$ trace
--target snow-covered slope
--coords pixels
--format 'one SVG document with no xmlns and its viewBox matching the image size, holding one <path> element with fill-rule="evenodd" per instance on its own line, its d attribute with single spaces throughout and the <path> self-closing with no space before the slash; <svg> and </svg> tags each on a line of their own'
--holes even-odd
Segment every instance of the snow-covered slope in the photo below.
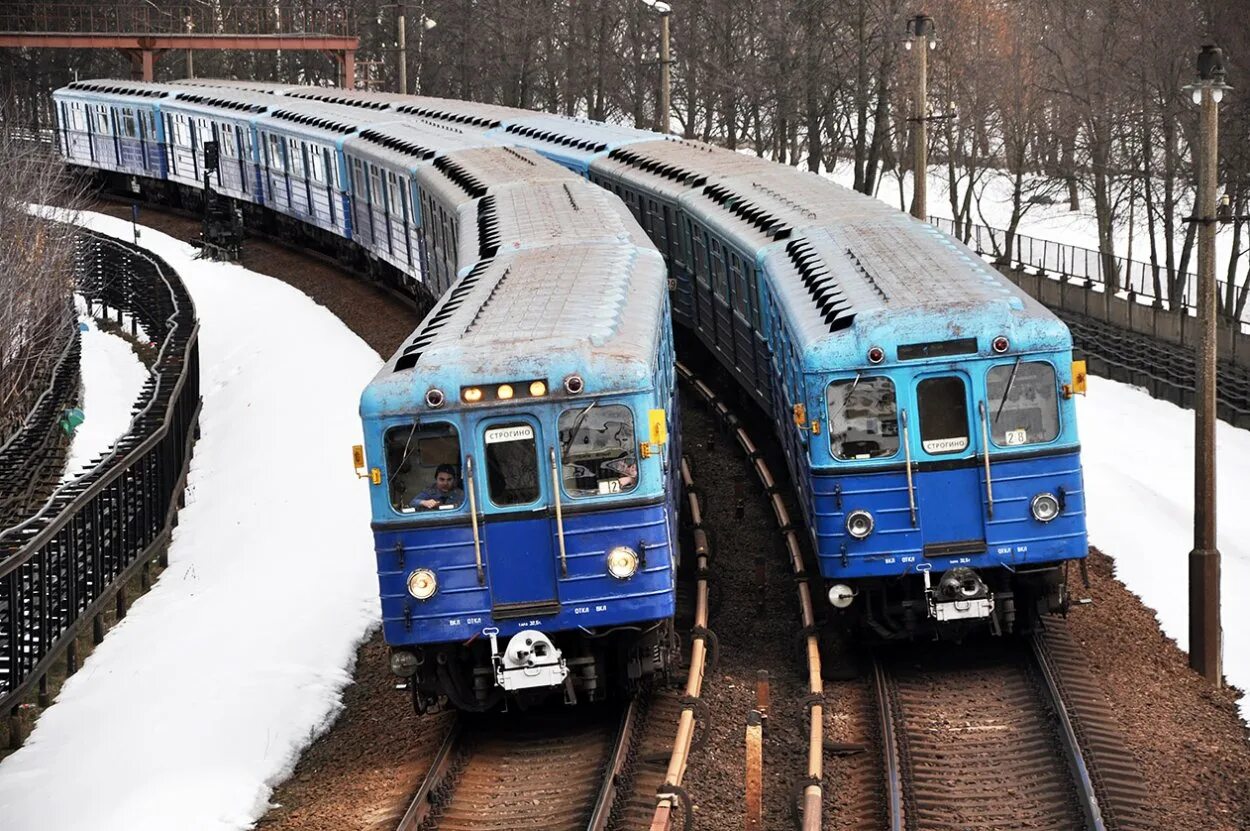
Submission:
<svg viewBox="0 0 1250 831">
<path fill-rule="evenodd" d="M 142 240 L 182 275 L 200 313 L 203 407 L 187 497 L 170 551 L 171 566 L 67 683 L 24 747 L 0 764 L 0 826 L 9 831 L 56 829 L 233 829 L 247 827 L 264 812 L 271 788 L 289 772 L 298 754 L 336 716 L 342 690 L 350 682 L 355 649 L 378 616 L 366 487 L 351 474 L 349 446 L 359 441 L 358 394 L 382 363 L 379 357 L 325 309 L 283 283 L 233 266 L 194 260 L 192 248 L 150 229 Z M 129 240 L 129 222 L 84 213 L 88 225 Z"/>
<path fill-rule="evenodd" d="M 1078 400 L 1091 543 L 1116 559 L 1118 577 L 1158 613 L 1164 630 L 1184 649 L 1188 647 L 1188 554 L 1193 546 L 1193 480 L 1194 412 L 1153 398 L 1144 390 L 1099 378 L 1089 378 L 1089 398 Z M 1229 682 L 1250 691 L 1250 608 L 1240 590 L 1250 584 L 1250 512 L 1244 508 L 1245 495 L 1250 492 L 1250 432 L 1221 422 L 1217 423 L 1218 537 L 1222 560 L 1222 603 L 1225 669 Z M 1243 718 L 1250 721 L 1250 702 L 1244 697 L 1240 703 Z"/>
</svg>

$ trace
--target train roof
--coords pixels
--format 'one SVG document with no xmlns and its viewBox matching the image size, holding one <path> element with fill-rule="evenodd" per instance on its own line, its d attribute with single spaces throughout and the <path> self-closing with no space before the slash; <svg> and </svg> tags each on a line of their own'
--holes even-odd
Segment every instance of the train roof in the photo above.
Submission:
<svg viewBox="0 0 1250 831">
<path fill-rule="evenodd" d="M 599 243 L 626 243 L 645 248 L 653 246 L 629 211 L 618 198 L 578 178 L 563 181 L 531 182 L 493 186 L 487 195 L 460 206 L 459 263 L 471 263 L 496 254 L 540 246 Z"/>
<path fill-rule="evenodd" d="M 412 100 L 412 97 L 395 93 L 348 89 L 338 87 L 303 86 L 284 91 L 287 96 L 374 110 L 394 109 L 398 105 Z"/>
<path fill-rule="evenodd" d="M 194 88 L 180 90 L 177 95 L 163 104 L 166 108 L 211 109 L 223 115 L 253 115 L 265 113 L 281 103 L 272 96 L 267 96 L 260 93 L 237 89 Z"/>
<path fill-rule="evenodd" d="M 688 191 L 720 178 L 769 170 L 774 164 L 758 157 L 728 150 L 701 142 L 674 138 L 658 138 L 654 140 L 627 144 L 613 149 L 608 155 L 595 160 L 591 166 L 593 170 L 628 178 L 630 182 L 645 188 L 657 195 L 675 200 Z"/>
<path fill-rule="evenodd" d="M 296 99 L 284 98 L 279 100 L 270 112 L 257 119 L 257 126 L 262 129 L 266 127 L 288 131 L 296 131 L 306 135 L 313 132 L 319 140 L 334 142 L 369 126 L 388 123 L 396 120 L 394 114 L 386 112 L 380 113 L 365 112 L 338 105 Z"/>
<path fill-rule="evenodd" d="M 154 100 L 164 100 L 181 91 L 178 87 L 169 84 L 115 79 L 90 79 L 71 82 L 66 86 L 56 90 L 54 94 L 105 95 L 111 98 L 124 98 L 135 102 L 150 103 Z"/>
<path fill-rule="evenodd" d="M 416 175 L 419 186 L 439 202 L 450 207 L 457 207 L 484 196 L 494 186 L 520 184 L 530 185 L 552 181 L 576 181 L 576 175 L 528 149 L 507 147 L 485 147 L 450 152 L 436 160 L 434 165 L 422 168 Z"/>
<path fill-rule="evenodd" d="M 369 126 L 344 142 L 344 150 L 349 154 L 395 168 L 415 170 L 418 165 L 444 153 L 484 146 L 495 146 L 495 143 L 478 133 L 467 133 L 454 126 L 411 117 L 407 121 L 386 123 Z"/>
<path fill-rule="evenodd" d="M 497 105 L 449 99 L 419 96 L 408 96 L 404 102 L 396 105 L 396 112 L 418 115 L 439 121 L 458 124 L 479 129 L 484 131 L 496 128 L 506 121 L 525 111 Z"/>
<path fill-rule="evenodd" d="M 557 393 L 561 379 L 576 372 L 586 380 L 586 390 L 581 396 L 644 389 L 651 385 L 659 339 L 664 326 L 666 282 L 663 260 L 655 249 L 617 243 L 551 246 L 508 253 L 483 261 L 451 287 L 410 338 L 384 366 L 363 394 L 362 416 L 408 415 L 430 386 L 444 390 L 450 403 L 458 400 L 459 386 L 546 378 L 549 388 Z"/>
<path fill-rule="evenodd" d="M 301 89 L 302 85 L 276 82 L 257 81 L 242 79 L 187 78 L 169 82 L 173 86 L 186 87 L 232 89 L 272 95 L 283 95 L 289 91 Z"/>
<path fill-rule="evenodd" d="M 896 345 L 940 342 L 980 335 L 977 350 L 989 355 L 990 339 L 1006 335 L 1014 352 L 1071 348 L 1070 334 L 1063 323 L 965 247 L 935 228 L 896 211 L 884 216 L 866 215 L 821 228 L 812 228 L 769 248 L 762 259 L 772 293 L 786 313 L 806 370 L 826 370 L 829 366 L 866 367 L 868 349 L 875 345 L 885 348 L 892 361 Z"/>
</svg>

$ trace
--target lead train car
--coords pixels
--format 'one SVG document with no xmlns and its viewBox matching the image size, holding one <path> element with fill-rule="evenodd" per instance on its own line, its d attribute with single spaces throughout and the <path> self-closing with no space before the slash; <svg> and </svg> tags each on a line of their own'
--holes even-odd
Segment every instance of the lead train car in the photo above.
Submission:
<svg viewBox="0 0 1250 831">
<path fill-rule="evenodd" d="M 424 202 L 459 217 L 458 279 L 366 390 L 361 405 L 369 464 L 376 472 L 372 501 L 385 634 L 395 673 L 409 677 L 417 710 L 484 710 L 509 701 L 528 703 L 559 691 L 567 702 L 601 699 L 666 669 L 674 650 L 672 623 L 676 563 L 677 442 L 651 433 L 651 424 L 667 425 L 675 412 L 673 358 L 663 261 L 618 201 L 567 173 L 545 181 L 487 183 L 501 167 L 549 167 L 543 159 L 496 149 L 450 153 L 446 164 L 424 169 L 417 175 Z M 440 473 L 450 482 L 446 493 L 435 486 Z"/>
</svg>

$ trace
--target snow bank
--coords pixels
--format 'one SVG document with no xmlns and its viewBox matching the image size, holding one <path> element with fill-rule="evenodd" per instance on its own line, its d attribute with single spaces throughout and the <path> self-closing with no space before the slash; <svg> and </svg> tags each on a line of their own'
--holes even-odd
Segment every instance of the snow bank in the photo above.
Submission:
<svg viewBox="0 0 1250 831">
<path fill-rule="evenodd" d="M 43 714 L 26 746 L 0 764 L 0 825 L 7 831 L 55 829 L 237 829 L 247 827 L 264 812 L 272 787 L 289 773 L 300 751 L 336 717 L 357 646 L 377 622 L 378 610 L 366 487 L 351 474 L 349 449 L 359 438 L 358 393 L 382 364 L 380 358 L 326 310 L 284 283 L 233 266 L 194 260 L 192 248 L 147 228 L 141 241 L 180 272 L 195 301 L 201 321 L 202 433 L 191 468 L 187 500 L 170 552 L 170 567 L 62 689 L 56 704 Z M 129 240 L 129 222 L 84 213 L 85 225 Z"/>
<path fill-rule="evenodd" d="M 1164 631 L 1184 649 L 1188 648 L 1188 554 L 1193 546 L 1193 480 L 1194 412 L 1153 398 L 1142 389 L 1091 376 L 1088 399 L 1078 399 L 1090 541 L 1116 560 L 1118 577 L 1158 613 Z M 1225 671 L 1229 681 L 1244 690 L 1250 690 L 1250 608 L 1241 592 L 1250 582 L 1250 513 L 1240 506 L 1250 487 L 1250 432 L 1220 421 L 1217 426 L 1218 542 L 1222 557 L 1221 581 Z M 1250 722 L 1250 700 L 1239 701 L 1243 718 Z"/>
<path fill-rule="evenodd" d="M 73 479 L 89 467 L 93 459 L 101 455 L 128 431 L 132 417 L 132 407 L 138 399 L 149 373 L 128 343 L 121 337 L 101 330 L 93 318 L 83 314 L 79 319 L 81 330 L 81 362 L 83 422 L 74 433 L 62 482 Z"/>
</svg>

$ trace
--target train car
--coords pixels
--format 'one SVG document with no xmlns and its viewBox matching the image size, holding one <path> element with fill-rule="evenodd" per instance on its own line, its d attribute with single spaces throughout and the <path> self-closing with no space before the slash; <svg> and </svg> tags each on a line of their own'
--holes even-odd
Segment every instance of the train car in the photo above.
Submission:
<svg viewBox="0 0 1250 831">
<path fill-rule="evenodd" d="M 209 142 L 216 142 L 218 149 L 218 164 L 216 170 L 209 174 L 210 186 L 217 192 L 233 198 L 261 205 L 266 203 L 255 130 L 256 119 L 271 111 L 279 102 L 271 96 L 230 90 L 224 92 L 207 89 L 182 92 L 162 103 L 163 134 L 167 137 L 167 180 L 194 189 L 203 189 L 206 172 L 205 149 Z"/>
<path fill-rule="evenodd" d="M 171 85 L 104 79 L 76 81 L 52 93 L 58 121 L 58 144 L 62 156 L 69 162 L 102 171 L 163 179 L 166 174 L 165 135 L 160 115 L 160 104 L 180 91 Z"/>
<path fill-rule="evenodd" d="M 443 153 L 478 146 L 496 146 L 493 141 L 444 125 L 414 120 L 408 123 L 391 124 L 367 128 L 345 140 L 343 150 L 351 181 L 352 228 L 354 240 L 371 254 L 391 266 L 413 284 L 410 289 L 426 282 L 427 268 L 420 233 L 423 217 L 415 179 L 417 171 Z M 426 286 L 435 298 L 449 285 L 450 280 L 441 280 L 438 286 Z"/>
<path fill-rule="evenodd" d="M 344 141 L 359 130 L 395 120 L 384 114 L 366 114 L 353 109 L 326 104 L 293 102 L 278 107 L 257 119 L 255 126 L 262 180 L 267 204 L 280 213 L 346 239 L 351 239 L 351 206 L 349 202 L 350 187 L 343 152 Z"/>
<path fill-rule="evenodd" d="M 673 357 L 663 261 L 618 201 L 578 179 L 485 186 L 473 197 L 462 187 L 477 173 L 500 168 L 485 157 L 503 154 L 518 164 L 534 164 L 504 148 L 449 153 L 443 169 L 423 168 L 417 179 L 436 201 L 456 191 L 430 187 L 425 180 L 441 175 L 461 194 L 443 211 L 485 219 L 461 224 L 459 278 L 363 393 L 362 403 L 385 634 L 394 672 L 408 678 L 417 710 L 481 710 L 561 696 L 567 702 L 600 700 L 667 668 L 672 656 L 679 448 L 666 429 L 676 425 Z"/>
</svg>

